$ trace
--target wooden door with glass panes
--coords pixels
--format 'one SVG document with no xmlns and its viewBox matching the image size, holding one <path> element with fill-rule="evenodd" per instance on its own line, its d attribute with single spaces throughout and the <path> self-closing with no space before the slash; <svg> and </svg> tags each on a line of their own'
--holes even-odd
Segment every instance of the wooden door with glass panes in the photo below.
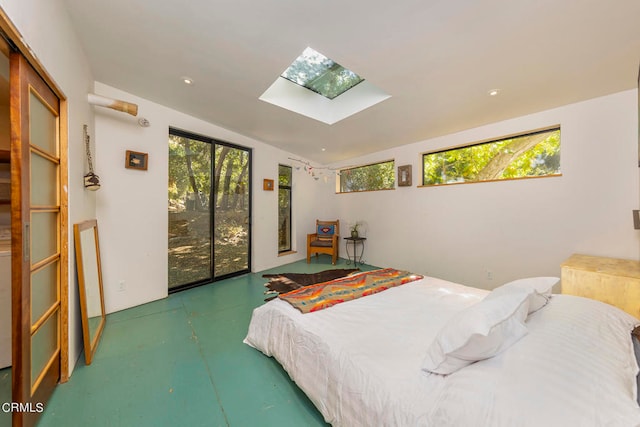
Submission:
<svg viewBox="0 0 640 427">
<path fill-rule="evenodd" d="M 21 405 L 19 410 L 13 412 L 13 426 L 29 426 L 35 424 L 60 377 L 61 367 L 61 270 L 62 266 L 61 233 L 65 228 L 62 220 L 61 197 L 61 155 L 59 130 L 60 118 L 60 100 L 34 70 L 19 52 L 11 52 L 10 59 L 11 180 L 12 242 L 12 298 L 14 302 L 12 316 L 12 355 L 13 369 L 12 400 Z"/>
</svg>

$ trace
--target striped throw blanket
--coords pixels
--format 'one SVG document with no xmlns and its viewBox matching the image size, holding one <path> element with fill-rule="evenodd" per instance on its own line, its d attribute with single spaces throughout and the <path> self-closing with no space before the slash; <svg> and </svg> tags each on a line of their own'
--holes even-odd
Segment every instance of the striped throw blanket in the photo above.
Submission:
<svg viewBox="0 0 640 427">
<path fill-rule="evenodd" d="M 380 292 L 390 288 L 421 279 L 423 276 L 390 268 L 385 268 L 356 274 L 343 278 L 307 286 L 278 296 L 303 313 L 314 312 L 341 303 Z"/>
</svg>

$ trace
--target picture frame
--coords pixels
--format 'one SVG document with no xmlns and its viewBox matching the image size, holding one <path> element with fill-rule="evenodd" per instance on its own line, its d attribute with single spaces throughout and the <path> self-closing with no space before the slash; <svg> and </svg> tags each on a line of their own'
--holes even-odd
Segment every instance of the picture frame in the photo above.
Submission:
<svg viewBox="0 0 640 427">
<path fill-rule="evenodd" d="M 139 152 L 127 150 L 125 160 L 125 168 L 131 169 L 144 170 L 146 171 L 148 167 L 148 153 Z"/>
<path fill-rule="evenodd" d="M 266 191 L 273 191 L 274 189 L 274 180 L 270 179 L 264 179 L 263 182 L 263 190 Z"/>
<path fill-rule="evenodd" d="M 408 186 L 412 186 L 412 165 L 404 165 L 398 167 L 398 187 Z"/>
</svg>

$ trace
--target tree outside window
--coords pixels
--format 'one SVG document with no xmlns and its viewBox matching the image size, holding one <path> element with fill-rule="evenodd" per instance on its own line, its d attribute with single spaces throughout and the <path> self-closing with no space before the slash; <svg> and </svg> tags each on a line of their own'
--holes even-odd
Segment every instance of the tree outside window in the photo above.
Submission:
<svg viewBox="0 0 640 427">
<path fill-rule="evenodd" d="M 500 180 L 560 175 L 560 128 L 551 129 L 522 135 L 448 150 L 423 154 L 423 186 Z"/>
</svg>

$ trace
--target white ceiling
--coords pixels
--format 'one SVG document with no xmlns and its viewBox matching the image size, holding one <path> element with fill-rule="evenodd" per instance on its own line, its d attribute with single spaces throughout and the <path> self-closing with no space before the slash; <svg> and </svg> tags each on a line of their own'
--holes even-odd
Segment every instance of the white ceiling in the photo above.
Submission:
<svg viewBox="0 0 640 427">
<path fill-rule="evenodd" d="M 310 2 L 298 0 L 65 0 L 90 62 L 96 80 L 324 164 L 473 127 L 637 87 L 640 52 L 640 1 L 636 0 L 400 0 L 395 2 L 364 0 Z M 354 71 L 390 95 L 389 99 L 330 126 L 257 99 L 308 45 Z M 180 77 L 189 75 L 196 83 L 192 86 L 184 85 Z M 487 96 L 489 89 L 500 88 L 498 97 Z"/>
</svg>

